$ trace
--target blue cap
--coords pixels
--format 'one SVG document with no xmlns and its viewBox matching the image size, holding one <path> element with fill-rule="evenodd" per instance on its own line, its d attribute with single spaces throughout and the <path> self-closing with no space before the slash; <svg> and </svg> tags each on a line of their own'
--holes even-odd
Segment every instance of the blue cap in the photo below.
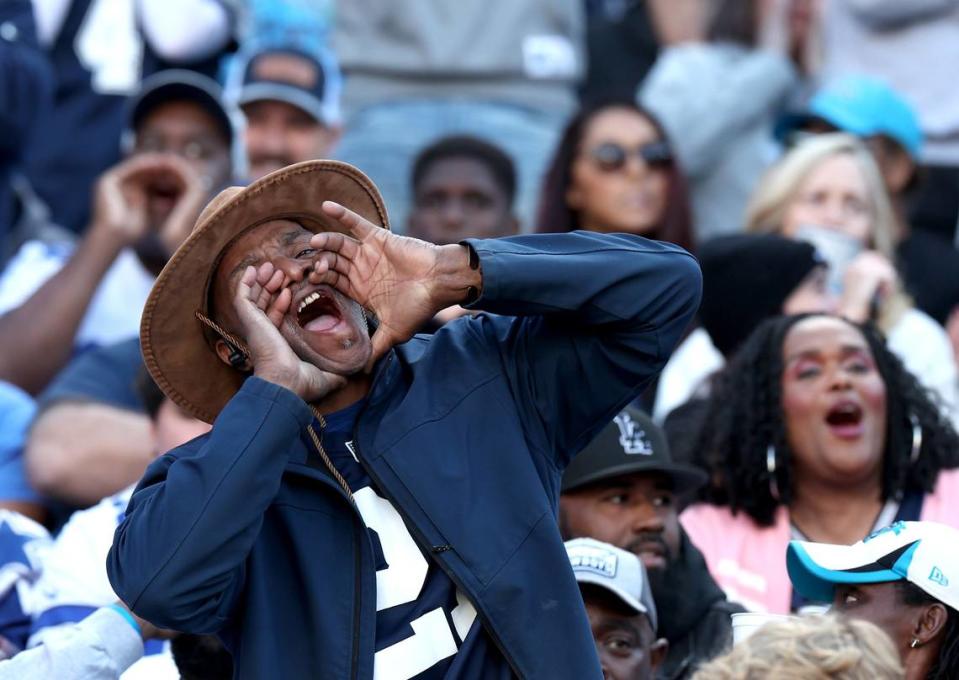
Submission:
<svg viewBox="0 0 959 680">
<path fill-rule="evenodd" d="M 789 132 L 812 118 L 822 119 L 842 131 L 861 137 L 881 135 L 891 138 L 905 149 L 914 159 L 918 159 L 923 140 L 923 136 L 917 115 L 912 107 L 903 97 L 881 80 L 864 76 L 847 76 L 831 82 L 817 92 L 810 101 L 806 111 L 797 116 L 792 116 L 780 126 L 780 132 Z"/>
</svg>

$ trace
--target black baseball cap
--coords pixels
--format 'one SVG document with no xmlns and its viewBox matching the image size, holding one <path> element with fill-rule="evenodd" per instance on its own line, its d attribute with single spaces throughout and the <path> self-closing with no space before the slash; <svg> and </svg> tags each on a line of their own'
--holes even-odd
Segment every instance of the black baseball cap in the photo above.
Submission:
<svg viewBox="0 0 959 680">
<path fill-rule="evenodd" d="M 315 55 L 303 50 L 285 47 L 275 47 L 261 49 L 250 56 L 243 71 L 243 77 L 236 103 L 241 106 L 260 101 L 281 101 L 304 111 L 318 122 L 325 125 L 335 124 L 339 118 L 339 93 L 341 76 L 335 60 L 329 55 Z"/>
<path fill-rule="evenodd" d="M 144 79 L 137 93 L 128 102 L 128 130 L 135 132 L 146 116 L 160 105 L 175 101 L 191 101 L 207 111 L 215 120 L 227 143 L 232 143 L 234 139 L 234 128 L 232 119 L 223 102 L 222 91 L 218 83 L 210 78 L 194 71 L 182 69 L 168 69 L 156 73 Z"/>
<path fill-rule="evenodd" d="M 566 492 L 606 479 L 637 473 L 662 473 L 671 479 L 674 492 L 682 494 L 702 486 L 707 480 L 706 473 L 692 466 L 674 462 L 671 457 L 664 432 L 648 415 L 635 408 L 627 407 L 620 412 L 597 436 L 586 448 L 575 457 L 564 473 L 561 491 Z"/>
</svg>

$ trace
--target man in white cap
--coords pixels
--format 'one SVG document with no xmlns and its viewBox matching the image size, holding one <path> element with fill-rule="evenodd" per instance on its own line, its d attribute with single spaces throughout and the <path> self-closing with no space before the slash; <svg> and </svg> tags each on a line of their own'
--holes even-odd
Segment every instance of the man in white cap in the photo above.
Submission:
<svg viewBox="0 0 959 680">
<path fill-rule="evenodd" d="M 615 680 L 643 680 L 654 677 L 655 672 L 666 656 L 668 644 L 667 639 L 657 637 L 657 612 L 644 565 L 637 556 L 607 543 L 588 538 L 579 538 L 565 543 L 573 571 L 582 592 L 593 635 L 605 678 Z"/>
<path fill-rule="evenodd" d="M 876 624 L 888 634 L 899 649 L 906 672 L 905 680 L 935 680 L 959 677 L 959 554 L 955 551 L 959 541 L 959 531 L 946 525 L 930 522 L 897 522 L 850 546 L 791 541 L 787 553 L 787 566 L 794 588 L 805 598 L 815 601 L 831 601 L 836 609 L 850 616 Z"/>
</svg>

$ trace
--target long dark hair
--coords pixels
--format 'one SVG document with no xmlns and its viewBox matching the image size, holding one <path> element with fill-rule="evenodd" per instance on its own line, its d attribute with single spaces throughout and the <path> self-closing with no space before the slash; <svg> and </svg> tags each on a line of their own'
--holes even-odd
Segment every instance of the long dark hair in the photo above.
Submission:
<svg viewBox="0 0 959 680">
<path fill-rule="evenodd" d="M 793 498 L 793 453 L 788 445 L 781 397 L 782 355 L 783 343 L 790 329 L 801 320 L 825 314 L 807 314 L 788 317 L 777 317 L 761 323 L 714 381 L 704 416 L 691 450 L 696 454 L 697 462 L 707 468 L 711 480 L 702 493 L 702 500 L 746 513 L 762 526 L 771 526 L 778 505 L 789 505 Z M 887 418 L 882 477 L 882 499 L 897 497 L 906 491 L 932 492 L 940 470 L 959 467 L 959 437 L 942 415 L 938 405 L 888 348 L 882 335 L 872 325 L 860 325 L 844 320 L 862 333 L 869 346 L 886 389 Z M 774 445 L 777 459 L 776 482 L 781 495 L 779 500 L 773 497 L 766 463 L 767 447 Z M 910 463 L 913 435 L 912 416 L 922 429 L 922 443 L 916 463 Z"/>
<path fill-rule="evenodd" d="M 636 113 L 649 121 L 662 141 L 670 142 L 663 127 L 653 114 L 629 101 L 608 101 L 582 110 L 570 120 L 562 135 L 544 179 L 536 222 L 536 231 L 542 233 L 567 232 L 582 228 L 578 213 L 568 205 L 566 197 L 572 181 L 572 167 L 579 152 L 586 128 L 597 114 L 613 108 L 622 108 Z M 647 235 L 651 238 L 671 242 L 689 251 L 694 250 L 694 239 L 687 184 L 675 157 L 667 169 L 667 194 L 665 208 L 659 224 Z"/>
</svg>

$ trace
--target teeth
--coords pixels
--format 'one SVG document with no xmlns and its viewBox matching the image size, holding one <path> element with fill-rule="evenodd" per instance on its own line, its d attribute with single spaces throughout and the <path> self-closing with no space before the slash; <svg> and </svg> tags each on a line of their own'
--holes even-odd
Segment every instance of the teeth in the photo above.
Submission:
<svg viewBox="0 0 959 680">
<path fill-rule="evenodd" d="M 321 297 L 320 293 L 318 291 L 313 293 L 308 296 L 302 301 L 298 307 L 297 314 L 302 313 L 303 309 L 317 300 Z"/>
</svg>

